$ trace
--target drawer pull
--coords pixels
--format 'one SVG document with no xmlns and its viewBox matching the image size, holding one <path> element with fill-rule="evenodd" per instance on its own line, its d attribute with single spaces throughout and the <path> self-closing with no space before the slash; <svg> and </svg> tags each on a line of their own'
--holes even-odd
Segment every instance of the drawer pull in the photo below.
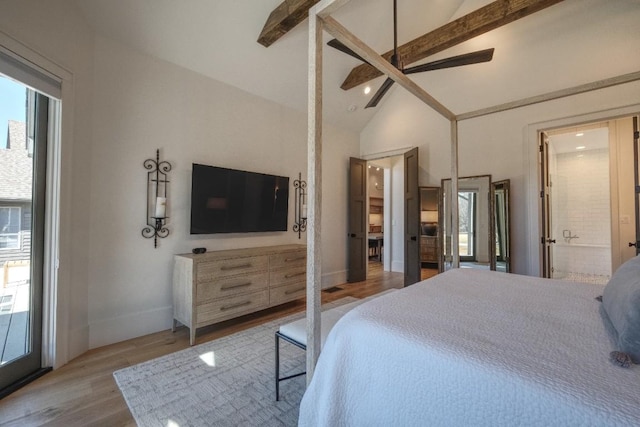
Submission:
<svg viewBox="0 0 640 427">
<path fill-rule="evenodd" d="M 251 282 L 245 282 L 247 283 L 243 283 L 232 285 L 226 286 L 222 286 L 221 289 L 223 291 L 235 289 L 249 286 L 253 283 Z"/>
<path fill-rule="evenodd" d="M 297 288 L 288 290 L 283 293 L 286 295 L 288 295 L 293 294 L 306 289 L 306 287 L 299 287 Z"/>
<path fill-rule="evenodd" d="M 290 274 L 286 274 L 285 277 L 287 279 L 294 277 L 305 275 L 306 275 L 306 272 L 300 272 L 298 273 Z"/>
<path fill-rule="evenodd" d="M 222 266 L 221 269 L 223 271 L 233 270 L 240 269 L 248 268 L 252 266 L 252 264 L 251 263 L 247 263 L 245 264 L 230 266 Z"/>
<path fill-rule="evenodd" d="M 244 306 L 252 304 L 251 303 L 250 299 L 249 301 L 245 301 L 240 303 L 234 304 L 228 306 L 224 306 L 220 308 L 221 311 L 225 311 Z"/>
<path fill-rule="evenodd" d="M 287 258 L 283 261 L 287 262 L 290 262 L 302 260 L 306 259 L 306 256 L 301 256 L 303 257 L 291 258 Z"/>
</svg>

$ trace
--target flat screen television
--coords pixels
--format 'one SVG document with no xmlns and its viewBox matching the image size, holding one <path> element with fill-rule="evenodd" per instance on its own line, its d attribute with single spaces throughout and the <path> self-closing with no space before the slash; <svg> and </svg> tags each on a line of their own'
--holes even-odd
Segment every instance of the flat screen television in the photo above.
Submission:
<svg viewBox="0 0 640 427">
<path fill-rule="evenodd" d="M 285 177 L 205 165 L 194 163 L 192 171 L 191 212 L 190 234 L 236 233 L 282 231 L 287 231 L 289 184 L 289 178 Z"/>
</svg>

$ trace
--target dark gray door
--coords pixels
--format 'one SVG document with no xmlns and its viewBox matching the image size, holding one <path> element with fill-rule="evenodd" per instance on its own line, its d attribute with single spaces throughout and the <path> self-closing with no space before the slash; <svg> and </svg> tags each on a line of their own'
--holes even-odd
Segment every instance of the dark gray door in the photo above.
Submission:
<svg viewBox="0 0 640 427">
<path fill-rule="evenodd" d="M 541 235 L 543 276 L 541 277 L 549 278 L 553 278 L 553 245 L 557 242 L 552 234 L 551 213 L 551 185 L 549 167 L 549 148 L 548 137 L 543 131 L 540 135 L 540 147 L 539 145 L 541 172 L 540 179 L 541 189 L 540 193 L 542 213 L 542 237 Z"/>
<path fill-rule="evenodd" d="M 404 154 L 404 181 L 405 195 L 404 199 L 405 229 L 405 246 L 404 255 L 405 269 L 404 285 L 407 286 L 420 281 L 421 277 L 420 250 L 420 191 L 418 183 L 418 173 L 419 169 L 418 158 L 418 148 L 415 148 Z"/>
<path fill-rule="evenodd" d="M 635 220 L 636 242 L 629 242 L 629 246 L 635 246 L 636 250 L 636 255 L 640 255 L 640 164 L 639 160 L 640 154 L 640 133 L 639 129 L 638 116 L 633 117 L 634 137 L 634 160 L 635 206 Z"/>
<path fill-rule="evenodd" d="M 356 158 L 350 158 L 349 181 L 348 244 L 348 271 L 347 278 L 348 282 L 358 282 L 366 279 L 367 258 L 367 231 L 368 231 L 366 214 L 367 206 L 367 161 Z"/>
</svg>

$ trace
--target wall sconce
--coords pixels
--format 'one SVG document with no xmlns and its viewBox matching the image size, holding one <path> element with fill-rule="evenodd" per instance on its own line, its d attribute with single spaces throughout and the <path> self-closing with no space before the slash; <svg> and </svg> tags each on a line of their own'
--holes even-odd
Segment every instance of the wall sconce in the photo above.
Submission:
<svg viewBox="0 0 640 427">
<path fill-rule="evenodd" d="M 169 236 L 169 230 L 165 227 L 168 216 L 166 216 L 167 190 L 167 185 L 169 181 L 166 174 L 171 171 L 172 165 L 166 161 L 159 162 L 159 148 L 156 152 L 156 159 L 148 159 L 144 161 L 143 165 L 147 172 L 146 225 L 142 231 L 142 236 L 146 238 L 154 238 L 154 248 L 157 248 L 157 239 Z"/>
<path fill-rule="evenodd" d="M 301 173 L 299 173 L 299 178 L 294 181 L 295 205 L 294 220 L 293 231 L 298 233 L 299 239 L 301 238 L 301 233 L 306 231 L 307 218 L 306 189 L 307 184 L 301 177 Z"/>
</svg>

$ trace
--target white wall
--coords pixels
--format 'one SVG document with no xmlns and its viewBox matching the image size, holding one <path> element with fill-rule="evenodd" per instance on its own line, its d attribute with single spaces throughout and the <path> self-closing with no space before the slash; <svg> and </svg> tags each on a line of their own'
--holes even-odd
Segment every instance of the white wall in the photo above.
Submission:
<svg viewBox="0 0 640 427">
<path fill-rule="evenodd" d="M 73 0 L 46 2 L 34 0 L 0 0 L 0 29 L 44 56 L 59 64 L 71 73 L 72 96 L 63 100 L 63 125 L 60 284 L 58 299 L 58 341 L 62 344 L 58 353 L 57 366 L 91 348 L 170 328 L 171 321 L 171 275 L 173 254 L 188 252 L 194 247 L 204 246 L 210 250 L 306 242 L 293 232 L 198 236 L 189 236 L 189 208 L 191 163 L 195 162 L 294 177 L 300 172 L 306 177 L 307 113 L 294 111 L 166 62 L 155 59 L 94 34 L 86 25 Z M 346 282 L 346 217 L 348 157 L 358 155 L 358 134 L 325 125 L 323 154 L 324 176 L 322 191 L 325 212 L 334 213 L 323 217 L 323 287 Z M 140 236 L 145 222 L 146 173 L 141 164 L 145 159 L 154 157 L 158 147 L 162 158 L 173 165 L 168 206 L 170 236 L 160 240 L 158 249 L 153 249 L 153 241 Z M 289 225 L 293 224 L 293 202 L 290 198 Z"/>
<path fill-rule="evenodd" d="M 200 235 L 189 235 L 191 168 L 193 162 L 265 173 L 296 177 L 300 171 L 306 176 L 306 121 L 304 115 L 172 64 L 143 55 L 116 42 L 97 36 L 95 44 L 94 113 L 93 117 L 94 147 L 92 155 L 91 227 L 92 244 L 89 250 L 89 304 L 90 348 L 170 328 L 172 316 L 171 281 L 173 254 L 189 252 L 195 247 L 205 247 L 210 251 L 214 250 L 305 242 L 294 232 Z M 335 129 L 327 126 L 325 130 L 323 200 L 325 212 L 336 213 L 323 218 L 323 268 L 325 287 L 344 282 L 346 253 L 345 243 L 347 158 L 358 151 L 358 138 L 356 134 Z M 141 237 L 140 232 L 145 223 L 146 173 L 142 167 L 143 160 L 154 156 L 156 148 L 160 148 L 161 158 L 171 163 L 168 209 L 170 236 L 159 241 L 159 248 L 154 249 L 152 241 Z M 293 224 L 293 191 L 290 192 L 289 226 Z"/>
<path fill-rule="evenodd" d="M 585 121 L 581 115 L 589 115 L 602 118 L 617 114 L 617 109 L 638 103 L 640 94 L 640 81 L 627 84 L 465 121 L 459 123 L 459 176 L 491 174 L 494 181 L 511 179 L 511 202 L 512 222 L 511 226 L 512 266 L 514 272 L 538 275 L 538 254 L 531 250 L 538 236 L 531 235 L 529 227 L 537 228 L 538 219 L 537 206 L 533 202 L 536 190 L 530 184 L 537 188 L 537 177 L 530 179 L 531 171 L 535 174 L 537 166 L 535 155 L 536 139 L 534 129 L 544 129 L 561 120 L 566 123 Z M 401 88 L 394 88 L 383 103 L 379 106 L 380 110 L 363 131 L 360 139 L 362 155 L 411 146 L 419 146 L 420 185 L 440 186 L 440 179 L 450 177 L 450 145 L 449 122 L 435 113 Z"/>
</svg>

